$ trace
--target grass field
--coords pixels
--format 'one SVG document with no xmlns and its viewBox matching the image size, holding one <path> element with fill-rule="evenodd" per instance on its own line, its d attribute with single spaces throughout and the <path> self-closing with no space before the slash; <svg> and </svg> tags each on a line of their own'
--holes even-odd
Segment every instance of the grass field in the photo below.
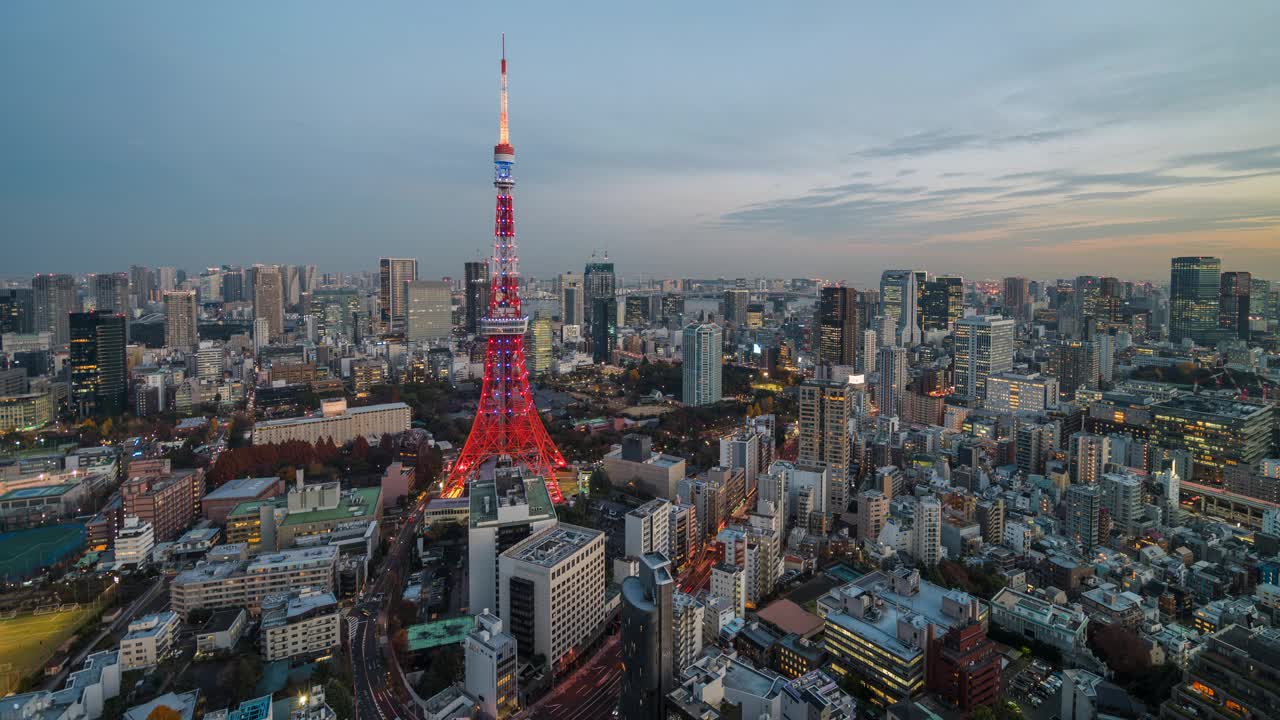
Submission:
<svg viewBox="0 0 1280 720">
<path fill-rule="evenodd" d="M 71 553 L 76 552 L 85 545 L 85 527 L 78 523 L 65 523 L 21 530 L 0 534 L 0 579 L 15 581 L 29 577 L 41 569 L 55 564 Z"/>
<path fill-rule="evenodd" d="M 72 636 L 81 625 L 96 614 L 95 605 L 81 605 L 79 610 L 34 616 L 29 614 L 0 622 L 0 668 L 7 667 L 0 675 L 0 696 L 12 692 L 21 679 L 42 668 L 62 643 Z"/>
</svg>

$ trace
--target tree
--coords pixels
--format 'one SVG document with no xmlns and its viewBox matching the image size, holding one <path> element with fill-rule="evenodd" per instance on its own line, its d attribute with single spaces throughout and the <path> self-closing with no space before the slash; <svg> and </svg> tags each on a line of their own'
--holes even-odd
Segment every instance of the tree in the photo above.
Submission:
<svg viewBox="0 0 1280 720">
<path fill-rule="evenodd" d="M 147 720 L 182 720 L 182 716 L 180 712 L 165 705 L 157 705 L 147 716 Z"/>
</svg>

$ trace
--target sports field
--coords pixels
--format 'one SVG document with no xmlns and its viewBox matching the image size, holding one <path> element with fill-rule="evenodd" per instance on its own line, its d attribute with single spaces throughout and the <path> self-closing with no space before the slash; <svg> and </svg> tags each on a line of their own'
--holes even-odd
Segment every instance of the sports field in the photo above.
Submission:
<svg viewBox="0 0 1280 720">
<path fill-rule="evenodd" d="M 24 677 L 39 670 L 52 657 L 59 646 L 75 633 L 82 624 L 94 616 L 97 608 L 92 604 L 83 604 L 76 610 L 35 615 L 27 614 L 10 619 L 0 620 L 0 696 L 14 691 L 18 682 Z"/>
<path fill-rule="evenodd" d="M 85 527 L 79 523 L 64 523 L 9 532 L 0 533 L 0 580 L 15 582 L 32 576 L 42 569 L 53 565 L 82 548 L 85 543 Z"/>
</svg>

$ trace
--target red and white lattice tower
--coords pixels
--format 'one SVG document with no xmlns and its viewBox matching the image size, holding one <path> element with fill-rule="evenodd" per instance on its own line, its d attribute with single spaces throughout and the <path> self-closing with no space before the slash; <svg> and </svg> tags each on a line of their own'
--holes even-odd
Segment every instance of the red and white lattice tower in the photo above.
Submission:
<svg viewBox="0 0 1280 720">
<path fill-rule="evenodd" d="M 524 314 L 519 293 L 519 277 L 513 205 L 513 180 L 514 149 L 509 141 L 505 40 L 501 65 L 501 105 L 499 141 L 494 150 L 496 205 L 493 255 L 490 267 L 490 292 L 487 312 L 480 322 L 480 333 L 487 337 L 484 379 L 477 413 L 467 440 L 451 471 L 443 493 L 445 497 L 458 497 L 465 491 L 467 482 L 490 460 L 506 459 L 545 479 L 548 492 L 554 504 L 564 501 L 553 471 L 566 463 L 546 431 L 533 399 L 525 359 L 524 340 L 529 318 Z"/>
</svg>

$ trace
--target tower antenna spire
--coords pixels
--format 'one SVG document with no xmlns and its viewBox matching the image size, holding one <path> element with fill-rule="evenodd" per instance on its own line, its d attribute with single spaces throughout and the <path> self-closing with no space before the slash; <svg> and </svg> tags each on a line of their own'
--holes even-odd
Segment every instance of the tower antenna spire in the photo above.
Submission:
<svg viewBox="0 0 1280 720">
<path fill-rule="evenodd" d="M 505 33 L 502 33 L 501 83 L 501 100 L 499 145 L 509 145 L 508 108 L 507 60 L 505 54 Z"/>
</svg>

